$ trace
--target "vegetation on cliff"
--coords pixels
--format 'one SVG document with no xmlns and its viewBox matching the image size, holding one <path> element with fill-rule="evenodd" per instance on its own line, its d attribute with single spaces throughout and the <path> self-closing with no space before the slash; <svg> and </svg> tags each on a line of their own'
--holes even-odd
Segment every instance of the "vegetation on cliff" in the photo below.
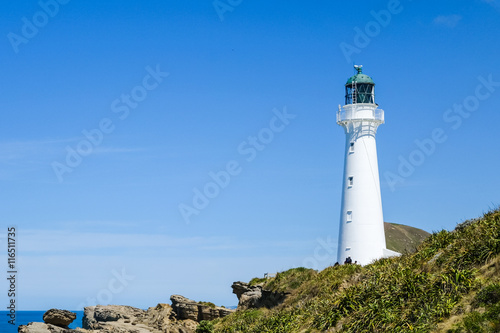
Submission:
<svg viewBox="0 0 500 333">
<path fill-rule="evenodd" d="M 400 224 L 384 222 L 384 227 L 386 242 L 386 247 L 391 250 L 401 253 L 410 252 L 414 252 L 422 242 L 430 236 L 430 234 L 424 230 Z"/>
<path fill-rule="evenodd" d="M 414 253 L 406 253 L 399 257 L 379 260 L 368 266 L 344 265 L 327 268 L 320 272 L 304 268 L 297 268 L 279 273 L 273 279 L 252 279 L 251 284 L 261 283 L 264 289 L 290 293 L 284 303 L 271 309 L 252 309 L 240 311 L 213 322 L 213 332 L 362 332 L 447 332 L 451 333 L 474 332 L 500 332 L 500 209 L 485 214 L 482 218 L 461 223 L 453 232 L 443 231 L 436 232 L 423 242 Z"/>
</svg>

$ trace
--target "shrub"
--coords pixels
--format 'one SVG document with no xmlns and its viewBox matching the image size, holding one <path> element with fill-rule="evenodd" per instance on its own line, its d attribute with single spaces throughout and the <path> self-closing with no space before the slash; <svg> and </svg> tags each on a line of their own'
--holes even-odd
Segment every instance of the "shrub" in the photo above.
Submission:
<svg viewBox="0 0 500 333">
<path fill-rule="evenodd" d="M 292 290 L 296 289 L 303 283 L 310 280 L 313 276 L 317 274 L 315 270 L 302 267 L 298 267 L 300 268 L 295 268 L 282 272 L 276 274 L 276 277 L 270 279 L 265 283 L 264 287 L 269 290 L 279 292 L 289 292 Z"/>
<path fill-rule="evenodd" d="M 500 302 L 500 284 L 496 283 L 487 286 L 478 292 L 473 302 L 474 307 L 492 305 L 497 303 Z"/>
<path fill-rule="evenodd" d="M 211 308 L 216 308 L 216 305 L 214 303 L 210 302 L 199 301 L 198 304 L 210 307 Z"/>
<path fill-rule="evenodd" d="M 213 333 L 214 327 L 213 323 L 209 321 L 204 320 L 200 322 L 200 323 L 196 329 L 196 333 Z"/>
<path fill-rule="evenodd" d="M 327 268 L 320 272 L 301 267 L 278 273 L 274 279 L 253 279 L 252 284 L 264 283 L 263 288 L 273 291 L 286 292 L 288 297 L 283 304 L 271 309 L 238 311 L 216 322 L 214 331 L 224 333 L 309 332 L 328 331 L 361 333 L 386 332 L 431 332 L 437 324 L 454 314 L 460 314 L 459 309 L 471 305 L 473 310 L 451 329 L 448 333 L 500 333 L 500 285 L 496 279 L 496 275 L 490 272 L 484 277 L 481 269 L 483 265 L 499 258 L 500 252 L 500 210 L 486 213 L 483 218 L 469 221 L 451 232 L 441 231 L 435 233 L 420 245 L 416 253 L 408 253 L 398 257 L 382 259 L 363 267 L 355 265 L 343 265 Z M 463 297 L 478 289 L 477 295 L 470 301 L 471 297 Z M 483 281 L 486 286 L 479 290 L 479 281 Z"/>
<path fill-rule="evenodd" d="M 252 286 L 260 284 L 265 282 L 268 280 L 265 278 L 258 278 L 256 277 L 251 280 L 250 279 L 249 285 Z"/>
</svg>

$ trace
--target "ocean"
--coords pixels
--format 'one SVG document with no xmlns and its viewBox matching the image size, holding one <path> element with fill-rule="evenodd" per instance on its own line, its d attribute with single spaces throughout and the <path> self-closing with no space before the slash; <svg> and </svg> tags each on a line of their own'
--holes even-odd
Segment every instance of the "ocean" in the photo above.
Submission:
<svg viewBox="0 0 500 333">
<path fill-rule="evenodd" d="M 0 333 L 14 333 L 18 331 L 18 326 L 27 324 L 30 322 L 43 322 L 43 315 L 46 311 L 17 311 L 15 325 L 10 324 L 8 321 L 12 319 L 8 316 L 9 312 L 7 311 L 0 311 Z M 70 328 L 82 327 L 83 311 L 70 311 L 77 314 L 77 317 L 69 327 Z"/>
</svg>

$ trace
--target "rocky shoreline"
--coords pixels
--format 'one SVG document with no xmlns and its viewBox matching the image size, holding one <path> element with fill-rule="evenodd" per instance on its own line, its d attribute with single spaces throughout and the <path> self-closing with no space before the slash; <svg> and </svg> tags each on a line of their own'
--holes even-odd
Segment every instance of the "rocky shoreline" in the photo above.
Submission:
<svg viewBox="0 0 500 333">
<path fill-rule="evenodd" d="M 238 308 L 234 310 L 216 306 L 212 303 L 198 302 L 191 300 L 180 295 L 174 295 L 170 297 L 171 304 L 161 303 L 146 310 L 124 305 L 100 305 L 85 307 L 81 328 L 71 329 L 67 327 L 76 319 L 76 314 L 66 310 L 50 309 L 43 316 L 44 323 L 34 322 L 19 326 L 18 333 L 195 333 L 197 327 L 201 321 L 210 321 L 227 316 L 238 310 L 242 309 L 266 307 L 271 308 L 283 302 L 287 294 L 274 292 L 263 289 L 261 285 L 252 286 L 243 282 L 234 282 L 232 286 L 233 292 L 238 298 Z"/>
<path fill-rule="evenodd" d="M 117 305 L 101 305 L 85 307 L 81 328 L 69 329 L 68 327 L 76 318 L 76 314 L 65 310 L 52 309 L 46 312 L 43 317 L 44 323 L 35 322 L 19 326 L 18 333 L 194 333 L 199 323 L 203 320 L 212 320 L 226 316 L 235 311 L 229 309 L 196 302 L 179 295 L 172 295 L 170 299 L 173 305 L 161 303 L 145 310 L 129 306 Z"/>
</svg>

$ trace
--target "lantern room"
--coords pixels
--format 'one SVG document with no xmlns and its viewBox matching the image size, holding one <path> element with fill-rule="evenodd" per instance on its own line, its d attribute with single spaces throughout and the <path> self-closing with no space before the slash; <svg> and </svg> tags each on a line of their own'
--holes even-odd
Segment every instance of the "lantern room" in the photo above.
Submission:
<svg viewBox="0 0 500 333">
<path fill-rule="evenodd" d="M 351 76 L 345 85 L 346 94 L 345 97 L 345 105 L 351 104 L 368 103 L 375 104 L 374 99 L 374 88 L 375 84 L 369 76 L 362 73 L 362 65 L 356 65 L 353 67 L 357 70 L 357 74 Z"/>
</svg>

